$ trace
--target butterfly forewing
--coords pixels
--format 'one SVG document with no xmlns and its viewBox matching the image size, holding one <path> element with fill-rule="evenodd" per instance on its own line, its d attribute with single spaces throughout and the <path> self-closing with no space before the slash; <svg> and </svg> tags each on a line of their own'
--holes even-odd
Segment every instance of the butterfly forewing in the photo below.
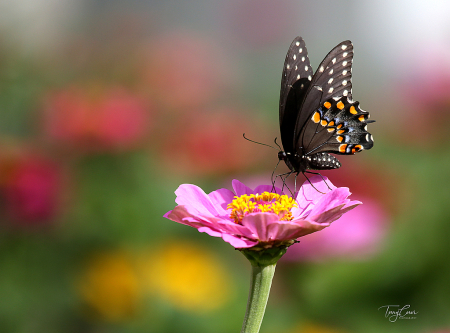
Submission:
<svg viewBox="0 0 450 333">
<path fill-rule="evenodd" d="M 349 41 L 344 41 L 330 51 L 319 66 L 312 80 L 311 86 L 321 87 L 323 94 L 320 103 L 323 103 L 331 98 L 339 98 L 346 95 L 351 101 L 352 95 L 352 73 L 353 51 L 353 44 Z"/>
<path fill-rule="evenodd" d="M 300 109 L 300 112 L 295 125 L 295 132 L 293 140 L 294 150 L 301 150 L 300 142 L 304 134 L 300 135 L 305 124 L 312 114 L 327 100 L 331 98 L 337 99 L 346 96 L 351 99 L 352 94 L 351 69 L 353 58 L 353 44 L 349 41 L 344 41 L 339 44 L 330 51 L 319 66 L 313 77 L 309 88 Z"/>
<path fill-rule="evenodd" d="M 291 44 L 287 53 L 283 69 L 281 84 L 279 110 L 281 138 L 285 151 L 291 151 L 293 148 L 293 138 L 295 125 L 302 102 L 309 87 L 313 74 L 304 40 L 300 37 L 296 37 Z"/>
</svg>

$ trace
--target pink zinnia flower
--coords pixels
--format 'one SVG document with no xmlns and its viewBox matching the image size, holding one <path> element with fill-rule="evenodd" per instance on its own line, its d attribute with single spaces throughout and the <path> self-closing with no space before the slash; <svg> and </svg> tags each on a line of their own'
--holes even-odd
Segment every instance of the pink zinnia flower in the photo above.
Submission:
<svg viewBox="0 0 450 333">
<path fill-rule="evenodd" d="M 306 181 L 300 188 L 295 199 L 283 194 L 278 188 L 274 194 L 270 185 L 261 185 L 252 190 L 237 180 L 232 181 L 234 192 L 227 189 L 220 189 L 207 194 L 195 185 L 183 184 L 176 191 L 176 202 L 178 206 L 164 215 L 168 219 L 197 228 L 201 232 L 205 232 L 212 236 L 221 238 L 236 248 L 249 248 L 257 245 L 267 248 L 280 245 L 291 245 L 295 239 L 322 229 L 328 226 L 348 211 L 362 203 L 348 199 L 350 193 L 348 188 L 343 187 L 337 188 L 328 181 L 332 190 L 329 189 L 320 176 L 310 177 L 315 189 Z"/>
</svg>

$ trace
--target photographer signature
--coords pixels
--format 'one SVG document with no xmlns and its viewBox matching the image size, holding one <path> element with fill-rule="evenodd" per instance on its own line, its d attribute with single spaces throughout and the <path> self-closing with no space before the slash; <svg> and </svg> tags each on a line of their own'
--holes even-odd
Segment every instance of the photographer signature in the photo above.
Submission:
<svg viewBox="0 0 450 333">
<path fill-rule="evenodd" d="M 379 310 L 383 308 L 386 308 L 385 317 L 386 319 L 387 317 L 390 322 L 396 322 L 398 318 L 399 319 L 416 319 L 416 315 L 418 314 L 418 311 L 412 310 L 408 310 L 410 307 L 410 305 L 404 305 L 401 309 L 399 305 L 385 305 L 380 307 L 377 309 Z"/>
</svg>

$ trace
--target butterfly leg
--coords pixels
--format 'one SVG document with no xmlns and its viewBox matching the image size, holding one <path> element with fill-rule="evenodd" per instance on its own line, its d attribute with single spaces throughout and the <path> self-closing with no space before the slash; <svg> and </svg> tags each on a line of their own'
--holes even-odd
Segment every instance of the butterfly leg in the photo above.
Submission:
<svg viewBox="0 0 450 333">
<path fill-rule="evenodd" d="M 273 181 L 273 184 L 272 193 L 275 189 L 275 183 L 277 178 L 280 177 L 280 178 L 283 182 L 283 187 L 285 184 L 285 179 L 292 173 L 291 171 L 289 172 L 277 175 Z M 286 176 L 284 180 L 282 177 L 282 176 Z"/>
<path fill-rule="evenodd" d="M 275 188 L 275 184 L 276 178 L 275 176 L 275 181 L 273 177 L 274 177 L 274 174 L 281 160 L 279 160 L 275 168 L 272 173 L 271 177 L 272 187 L 272 192 L 274 192 Z"/>
<path fill-rule="evenodd" d="M 326 194 L 325 193 L 320 191 L 314 186 L 306 175 L 305 173 L 307 172 L 302 172 L 302 173 L 305 177 L 311 186 L 317 191 L 322 194 Z M 313 172 L 308 172 L 311 173 Z"/>
<path fill-rule="evenodd" d="M 329 189 L 329 190 L 333 190 L 332 189 L 328 184 L 324 178 L 320 173 L 317 173 L 309 171 L 305 171 L 305 173 L 303 173 L 305 176 L 307 178 L 305 174 L 306 173 L 308 173 L 318 175 L 320 176 Z M 309 182 L 309 179 L 308 180 Z"/>
<path fill-rule="evenodd" d="M 286 179 L 293 173 L 295 172 L 293 171 L 291 171 L 285 174 L 282 175 L 286 175 L 284 179 L 283 180 L 280 174 L 280 178 L 281 178 L 283 182 L 282 190 L 282 192 L 284 188 L 286 185 L 286 187 L 289 191 L 292 197 L 294 197 L 294 195 L 290 189 L 286 184 Z"/>
</svg>

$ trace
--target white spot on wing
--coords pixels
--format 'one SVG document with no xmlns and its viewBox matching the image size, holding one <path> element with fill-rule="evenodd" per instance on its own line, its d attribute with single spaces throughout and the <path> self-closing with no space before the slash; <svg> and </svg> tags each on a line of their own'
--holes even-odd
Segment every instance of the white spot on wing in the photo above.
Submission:
<svg viewBox="0 0 450 333">
<path fill-rule="evenodd" d="M 302 48 L 299 48 L 299 53 L 302 53 L 303 49 L 302 51 Z"/>
<path fill-rule="evenodd" d="M 308 66 L 305 66 L 305 71 L 308 71 Z"/>
<path fill-rule="evenodd" d="M 343 57 L 345 57 L 349 54 L 346 52 L 345 52 L 343 53 Z"/>
<path fill-rule="evenodd" d="M 308 76 L 308 80 L 311 81 L 312 79 L 312 77 L 310 76 Z"/>
<path fill-rule="evenodd" d="M 337 63 L 336 62 L 336 58 L 333 58 L 332 61 L 333 64 Z"/>
<path fill-rule="evenodd" d="M 341 48 L 343 50 L 345 50 L 347 47 L 347 45 L 342 45 Z"/>
<path fill-rule="evenodd" d="M 290 69 L 290 65 L 288 63 L 286 67 L 288 69 Z"/>
<path fill-rule="evenodd" d="M 319 69 L 319 72 L 323 72 L 324 71 L 324 67 L 322 65 Z"/>
<path fill-rule="evenodd" d="M 297 41 L 296 44 L 296 46 L 299 46 L 300 44 L 301 43 Z"/>
<path fill-rule="evenodd" d="M 342 83 L 343 86 L 347 85 L 347 80 L 343 80 Z"/>
<path fill-rule="evenodd" d="M 342 75 L 346 75 L 348 71 L 347 70 L 343 70 Z"/>
<path fill-rule="evenodd" d="M 334 79 L 332 78 L 331 77 L 328 81 L 328 84 L 331 84 L 332 83 Z"/>
<path fill-rule="evenodd" d="M 295 61 L 296 59 L 296 55 L 294 53 L 293 58 Z"/>
<path fill-rule="evenodd" d="M 348 90 L 344 90 L 343 92 L 343 96 L 347 96 L 348 94 Z"/>
<path fill-rule="evenodd" d="M 331 87 L 328 92 L 328 93 L 332 93 L 334 89 L 335 88 Z"/>
<path fill-rule="evenodd" d="M 344 61 L 342 65 L 345 66 L 346 66 L 348 62 L 346 61 Z"/>
<path fill-rule="evenodd" d="M 322 91 L 322 87 L 320 86 L 314 86 L 317 90 Z"/>
<path fill-rule="evenodd" d="M 332 68 L 329 73 L 329 75 L 332 75 L 334 70 Z"/>
<path fill-rule="evenodd" d="M 297 78 L 297 80 L 300 79 L 300 75 L 298 73 Z"/>
<path fill-rule="evenodd" d="M 301 61 L 302 60 L 303 63 L 305 61 L 305 57 L 302 57 Z"/>
</svg>

